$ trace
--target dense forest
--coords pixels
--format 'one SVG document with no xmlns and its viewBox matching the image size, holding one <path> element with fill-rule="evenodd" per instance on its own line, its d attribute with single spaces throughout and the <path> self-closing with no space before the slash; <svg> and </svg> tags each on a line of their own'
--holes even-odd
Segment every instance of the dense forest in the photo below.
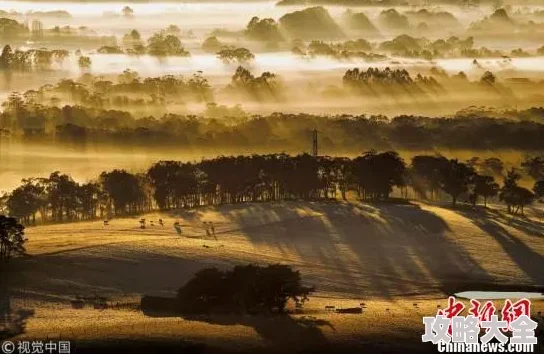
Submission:
<svg viewBox="0 0 544 354">
<path fill-rule="evenodd" d="M 276 113 L 266 116 L 247 117 L 243 111 L 208 104 L 207 117 L 173 114 L 167 114 L 159 118 L 147 117 L 136 119 L 126 111 L 89 108 L 80 106 L 46 107 L 39 105 L 27 105 L 14 96 L 9 101 L 0 117 L 3 140 L 7 143 L 11 140 L 20 137 L 29 141 L 53 141 L 83 146 L 88 143 L 143 144 L 151 147 L 156 146 L 207 148 L 242 148 L 250 146 L 256 151 L 269 150 L 289 151 L 307 149 L 311 130 L 318 129 L 322 149 L 329 152 L 351 152 L 366 149 L 398 149 L 419 150 L 439 148 L 484 150 L 489 149 L 513 149 L 531 151 L 540 151 L 544 149 L 543 107 L 520 111 L 488 111 L 476 109 L 460 111 L 453 117 L 398 116 L 390 119 L 384 116 L 353 116 L 349 115 L 327 116 Z M 230 119 L 219 119 L 217 115 L 222 112 L 236 114 Z"/>
<path fill-rule="evenodd" d="M 46 178 L 31 178 L 23 180 L 20 186 L 2 197 L 2 206 L 10 216 L 16 217 L 26 224 L 35 222 L 38 214 L 42 222 L 50 221 L 54 222 L 106 218 L 156 210 L 172 210 L 205 206 L 251 202 L 274 202 L 286 200 L 311 200 L 346 199 L 349 192 L 364 200 L 388 200 L 395 190 L 400 197 L 408 198 L 411 190 L 411 197 L 432 200 L 444 200 L 447 195 L 455 206 L 459 200 L 475 205 L 481 200 L 486 206 L 488 199 L 498 196 L 512 214 L 523 213 L 524 207 L 544 196 L 544 157 L 536 157 L 525 160 L 520 168 L 505 171 L 502 161 L 496 158 L 482 160 L 475 158 L 465 162 L 436 155 L 414 155 L 409 165 L 394 151 L 379 152 L 369 151 L 355 158 L 302 155 L 294 156 L 283 154 L 240 156 L 223 156 L 198 162 L 161 161 L 154 164 L 144 173 L 133 173 L 118 169 L 101 173 L 95 180 L 82 184 L 57 171 Z M 519 185 L 522 171 L 536 180 L 532 191 Z M 502 179 L 502 187 L 496 182 L 496 178 Z"/>
</svg>

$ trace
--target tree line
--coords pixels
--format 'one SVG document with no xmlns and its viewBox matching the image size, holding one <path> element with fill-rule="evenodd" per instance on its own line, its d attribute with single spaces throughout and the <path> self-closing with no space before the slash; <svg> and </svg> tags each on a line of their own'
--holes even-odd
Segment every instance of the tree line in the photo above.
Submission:
<svg viewBox="0 0 544 354">
<path fill-rule="evenodd" d="M 169 210 L 251 202 L 273 202 L 287 200 L 324 200 L 334 198 L 347 199 L 348 192 L 354 193 L 362 200 L 388 200 L 395 190 L 400 197 L 409 198 L 408 191 L 412 190 L 414 196 L 421 199 L 442 200 L 442 195 L 448 195 L 454 207 L 460 200 L 476 205 L 481 200 L 486 206 L 488 199 L 498 196 L 512 214 L 523 213 L 523 208 L 544 195 L 544 177 L 536 182 L 532 191 L 519 185 L 521 170 L 512 169 L 506 172 L 501 187 L 495 178 L 504 175 L 504 167 L 499 159 L 493 158 L 484 160 L 474 159 L 465 162 L 436 155 L 417 155 L 412 158 L 409 165 L 394 151 L 377 152 L 369 151 L 355 158 L 302 155 L 293 156 L 282 154 L 239 156 L 222 156 L 197 162 L 161 161 L 154 164 L 144 173 L 133 173 L 118 169 L 101 173 L 96 180 L 80 184 L 67 175 L 56 171 L 46 178 L 32 178 L 23 180 L 21 185 L 2 197 L 2 203 L 8 214 L 26 224 L 35 222 L 38 214 L 42 221 L 57 222 L 92 219 L 98 217 L 106 218 L 145 212 L 157 209 L 164 211 Z"/>
<path fill-rule="evenodd" d="M 147 116 L 139 119 L 128 111 L 87 107 L 79 105 L 47 106 L 36 103 L 33 99 L 40 92 L 33 92 L 26 95 L 11 95 L 3 105 L 4 110 L 0 115 L 0 130 L 5 137 L 49 140 L 79 144 L 87 143 L 140 144 L 155 146 L 195 147 L 201 149 L 209 147 L 238 150 L 249 146 L 258 151 L 298 151 L 307 149 L 311 130 L 319 130 L 321 148 L 331 153 L 350 151 L 363 151 L 367 149 L 390 150 L 468 149 L 473 150 L 508 149 L 527 151 L 544 151 L 544 112 L 542 108 L 506 112 L 464 111 L 453 117 L 396 116 L 390 119 L 384 116 L 347 115 L 329 116 L 321 115 L 276 113 L 265 116 L 248 116 L 240 109 L 218 109 L 217 105 L 210 105 L 204 116 L 165 114 L 159 117 Z M 267 78 L 253 79 L 240 71 L 239 88 L 247 84 L 260 87 L 265 93 L 270 84 Z M 79 95 L 80 86 L 67 81 L 59 90 Z M 154 86 L 162 91 L 163 80 L 157 80 L 144 84 L 150 89 Z M 223 119 L 217 119 L 218 115 L 228 115 Z"/>
</svg>

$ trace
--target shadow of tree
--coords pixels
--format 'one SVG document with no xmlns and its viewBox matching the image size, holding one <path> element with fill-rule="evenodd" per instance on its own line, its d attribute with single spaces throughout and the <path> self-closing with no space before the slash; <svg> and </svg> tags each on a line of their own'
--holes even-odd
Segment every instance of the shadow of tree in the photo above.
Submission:
<svg viewBox="0 0 544 354">
<path fill-rule="evenodd" d="M 26 332 L 26 320 L 34 315 L 34 310 L 24 309 L 18 309 L 16 310 L 12 309 L 11 298 L 11 294 L 5 280 L 10 272 L 10 266 L 4 264 L 0 266 L 0 271 L 2 275 L 0 279 L 0 340 L 7 339 Z"/>
<path fill-rule="evenodd" d="M 264 211 L 253 206 L 246 210 L 245 219 L 251 218 L 253 213 L 261 219 L 266 217 L 270 220 L 285 220 L 281 223 L 270 223 L 242 229 L 244 234 L 252 243 L 263 243 L 279 249 L 294 249 L 303 262 L 297 266 L 308 282 L 319 284 L 319 291 L 346 293 L 350 295 L 378 296 L 386 298 L 417 293 L 421 294 L 435 292 L 450 293 L 457 283 L 470 279 L 491 283 L 492 278 L 465 249 L 450 237 L 448 225 L 444 219 L 434 213 L 411 204 L 398 205 L 385 203 L 369 204 L 339 203 L 332 204 L 316 203 L 305 203 L 305 211 L 308 216 L 297 218 L 292 209 L 296 209 L 296 204 L 289 208 L 286 202 L 279 211 L 274 205 Z M 293 213 L 286 219 L 287 212 Z"/>
<path fill-rule="evenodd" d="M 544 237 L 544 223 L 537 220 L 531 219 L 525 216 L 517 215 L 519 216 L 509 216 L 505 214 L 495 210 L 489 209 L 479 211 L 479 214 L 502 223 L 514 228 L 528 235 L 538 237 Z"/>
<path fill-rule="evenodd" d="M 459 211 L 460 214 L 469 219 L 477 226 L 497 241 L 508 255 L 530 279 L 534 283 L 544 287 L 544 273 L 541 268 L 544 263 L 544 256 L 530 247 L 522 240 L 518 237 L 510 233 L 500 222 L 504 222 L 504 217 L 494 212 L 484 211 Z M 525 220 L 519 220 L 508 224 L 526 234 L 530 234 L 528 227 L 524 226 Z"/>
<path fill-rule="evenodd" d="M 328 327 L 334 331 L 334 326 L 328 321 L 311 316 L 293 317 L 287 314 L 274 314 L 272 315 L 256 315 L 252 316 L 246 315 L 183 315 L 184 320 L 191 321 L 198 321 L 218 325 L 239 325 L 251 327 L 261 336 L 268 348 L 278 347 L 287 348 L 295 352 L 299 349 L 317 348 L 323 345 L 326 345 L 328 341 L 319 327 Z"/>
</svg>

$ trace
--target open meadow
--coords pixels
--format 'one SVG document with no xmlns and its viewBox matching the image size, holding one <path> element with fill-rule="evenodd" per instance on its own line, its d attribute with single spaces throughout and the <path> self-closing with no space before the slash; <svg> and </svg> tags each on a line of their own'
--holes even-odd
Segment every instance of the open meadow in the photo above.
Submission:
<svg viewBox="0 0 544 354">
<path fill-rule="evenodd" d="M 133 0 L 0 0 L 0 340 L 72 340 L 76 353 L 331 353 L 350 352 L 365 353 L 434 352 L 437 347 L 422 342 L 423 316 L 433 316 L 446 307 L 450 295 L 465 291 L 487 291 L 536 293 L 531 314 L 544 326 L 544 49 L 544 2 L 540 0 Z M 499 312 L 505 301 L 492 297 Z"/>
<path fill-rule="evenodd" d="M 202 350 L 220 349 L 228 351 L 271 350 L 280 348 L 321 349 L 330 345 L 362 348 L 366 345 L 379 351 L 405 346 L 416 351 L 433 349 L 419 344 L 423 328 L 421 315 L 435 315 L 438 305 L 445 306 L 447 295 L 464 290 L 537 289 L 544 281 L 544 224 L 532 215 L 518 220 L 494 209 L 451 209 L 427 204 L 363 204 L 352 202 L 286 202 L 277 204 L 257 203 L 247 205 L 197 209 L 178 213 L 154 213 L 146 215 L 147 227 L 141 230 L 137 218 L 115 218 L 106 226 L 100 221 L 47 225 L 28 228 L 28 257 L 15 260 L 10 266 L 15 269 L 8 278 L 12 307 L 34 311 L 27 319 L 25 332 L 18 338 L 75 338 L 77 343 L 128 340 L 185 342 Z M 301 272 L 304 282 L 316 286 L 316 291 L 302 311 L 285 317 L 234 316 L 230 315 L 155 318 L 146 316 L 135 308 L 143 294 L 171 296 L 198 270 L 210 266 L 224 267 L 249 263 L 263 264 L 278 263 L 291 265 Z M 97 295 L 106 297 L 113 307 L 105 310 L 72 308 L 69 303 L 78 295 Z M 365 302 L 363 314 L 336 314 L 324 310 L 325 306 L 348 307 L 358 306 Z M 217 240 L 206 233 L 202 222 L 214 222 Z M 533 312 L 544 310 L 544 301 L 534 301 Z M 178 234 L 173 227 L 175 221 L 180 222 L 182 233 Z M 165 226 L 157 224 L 161 218 Z"/>
</svg>

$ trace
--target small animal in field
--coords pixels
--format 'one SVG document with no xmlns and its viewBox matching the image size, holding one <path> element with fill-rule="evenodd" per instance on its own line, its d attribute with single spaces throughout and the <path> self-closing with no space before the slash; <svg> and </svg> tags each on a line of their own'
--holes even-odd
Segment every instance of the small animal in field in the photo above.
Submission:
<svg viewBox="0 0 544 354">
<path fill-rule="evenodd" d="M 158 221 L 161 226 L 164 226 L 164 223 L 162 219 L 159 219 Z"/>
<path fill-rule="evenodd" d="M 174 224 L 174 228 L 177 234 L 180 235 L 182 234 L 182 229 L 180 224 L 177 220 Z"/>
<path fill-rule="evenodd" d="M 210 230 L 209 226 L 207 222 L 203 222 L 203 226 L 205 230 L 207 236 L 211 236 Z"/>
<path fill-rule="evenodd" d="M 109 220 L 105 220 L 103 221 L 104 225 L 104 226 L 108 226 L 109 224 Z"/>
</svg>

